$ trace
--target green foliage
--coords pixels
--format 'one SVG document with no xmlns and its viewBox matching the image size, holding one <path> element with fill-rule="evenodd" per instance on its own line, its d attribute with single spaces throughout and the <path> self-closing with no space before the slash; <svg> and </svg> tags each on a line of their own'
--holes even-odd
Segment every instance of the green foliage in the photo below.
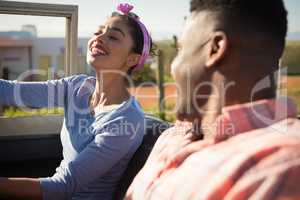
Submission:
<svg viewBox="0 0 300 200">
<path fill-rule="evenodd" d="M 288 88 L 288 93 L 287 91 L 288 96 L 292 98 L 296 104 L 297 106 L 298 114 L 300 111 L 300 86 L 293 88 Z"/>
<path fill-rule="evenodd" d="M 171 83 L 175 82 L 174 78 L 170 75 L 166 75 L 165 73 L 164 78 L 164 82 L 167 83 Z"/>
<path fill-rule="evenodd" d="M 288 73 L 289 75 L 296 74 L 300 74 L 300 41 L 288 41 L 286 45 L 286 46 L 282 60 L 282 66 L 284 67 L 288 67 Z"/>
<path fill-rule="evenodd" d="M 174 81 L 170 74 L 170 68 L 171 64 L 177 53 L 177 49 L 175 39 L 172 39 L 175 41 L 169 40 L 164 40 L 155 42 L 156 48 L 162 51 L 163 53 L 162 65 L 164 66 L 164 81 L 167 82 L 174 82 Z M 157 74 L 156 70 L 152 69 L 151 70 L 150 64 L 146 64 L 143 69 L 138 71 L 132 75 L 132 78 L 135 85 L 137 85 L 144 82 L 152 82 L 156 83 L 157 81 Z"/>
<path fill-rule="evenodd" d="M 154 70 L 150 68 L 150 64 L 145 64 L 145 66 L 140 70 L 136 72 L 132 75 L 132 79 L 134 83 L 136 86 L 140 84 L 140 83 L 147 82 L 152 82 L 156 83 L 156 74 Z"/>
<path fill-rule="evenodd" d="M 3 113 L 3 117 L 11 118 L 18 117 L 35 116 L 41 116 L 52 115 L 63 114 L 64 112 L 65 111 L 61 108 L 45 109 L 47 108 L 41 109 L 29 109 L 27 108 L 23 110 L 19 108 L 11 107 L 9 107 L 5 109 Z"/>
<path fill-rule="evenodd" d="M 174 123 L 176 119 L 176 114 L 174 110 L 175 106 L 175 104 L 170 103 L 165 106 L 165 110 L 166 112 L 164 113 L 160 113 L 158 107 L 148 108 L 144 109 L 145 112 L 149 114 L 162 119 L 163 120 L 167 121 L 171 123 Z"/>
<path fill-rule="evenodd" d="M 160 49 L 163 53 L 164 56 L 163 61 L 164 70 L 166 75 L 170 76 L 170 68 L 171 64 L 177 53 L 177 49 L 175 44 L 174 46 L 174 41 L 170 40 L 165 40 L 157 42 L 156 42 L 158 49 Z"/>
</svg>

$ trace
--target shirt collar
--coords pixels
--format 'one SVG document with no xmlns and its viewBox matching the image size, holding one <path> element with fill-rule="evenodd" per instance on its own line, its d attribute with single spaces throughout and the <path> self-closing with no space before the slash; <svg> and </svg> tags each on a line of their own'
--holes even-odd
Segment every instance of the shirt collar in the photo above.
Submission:
<svg viewBox="0 0 300 200">
<path fill-rule="evenodd" d="M 297 110 L 296 106 L 292 100 L 286 97 L 279 97 L 275 99 L 267 99 L 256 101 L 249 103 L 230 106 L 222 109 L 222 114 L 216 119 L 217 127 L 216 141 L 225 140 L 231 136 L 257 129 L 266 127 L 288 118 L 297 118 Z"/>
</svg>

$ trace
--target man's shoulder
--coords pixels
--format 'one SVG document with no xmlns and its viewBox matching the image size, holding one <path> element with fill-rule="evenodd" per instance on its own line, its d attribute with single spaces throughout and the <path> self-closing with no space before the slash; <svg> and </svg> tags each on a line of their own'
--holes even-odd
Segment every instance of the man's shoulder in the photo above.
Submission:
<svg viewBox="0 0 300 200">
<path fill-rule="evenodd" d="M 269 126 L 268 127 L 252 131 L 255 132 L 262 133 L 262 134 L 266 133 L 270 133 L 278 135 L 282 135 L 286 137 L 294 137 L 300 139 L 300 131 L 299 133 L 300 127 L 300 120 L 299 120 L 296 118 L 289 118 L 282 120 Z"/>
<path fill-rule="evenodd" d="M 186 123 L 176 122 L 173 126 L 167 129 L 163 132 L 162 133 L 160 137 L 169 137 L 181 135 L 183 136 L 187 134 L 191 129 L 192 128 L 192 124 L 190 123 Z"/>
</svg>

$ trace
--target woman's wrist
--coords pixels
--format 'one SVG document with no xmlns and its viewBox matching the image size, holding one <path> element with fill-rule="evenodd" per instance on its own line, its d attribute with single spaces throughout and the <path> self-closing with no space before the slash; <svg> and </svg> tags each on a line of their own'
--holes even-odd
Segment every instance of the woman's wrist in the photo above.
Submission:
<svg viewBox="0 0 300 200">
<path fill-rule="evenodd" d="M 17 199 L 27 199 L 42 200 L 42 196 L 41 187 L 40 183 L 38 179 L 28 178 L 8 178 L 0 177 L 0 198 Z"/>
</svg>

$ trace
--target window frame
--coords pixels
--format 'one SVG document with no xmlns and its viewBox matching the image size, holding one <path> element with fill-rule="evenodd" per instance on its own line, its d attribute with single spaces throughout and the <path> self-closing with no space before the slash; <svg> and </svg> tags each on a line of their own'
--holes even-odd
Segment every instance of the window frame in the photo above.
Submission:
<svg viewBox="0 0 300 200">
<path fill-rule="evenodd" d="M 0 1 L 0 14 L 25 15 L 38 16 L 59 17 L 63 17 L 66 19 L 65 44 L 66 51 L 65 56 L 65 64 L 64 69 L 66 76 L 72 75 L 77 73 L 78 69 L 77 60 L 77 50 L 78 28 L 78 6 L 76 5 L 55 4 L 41 3 L 24 2 L 10 1 Z M 29 137 L 34 135 L 44 137 L 42 136 L 48 135 L 59 134 L 61 128 L 62 120 L 63 116 L 35 116 L 31 117 L 5 118 L 0 118 L 0 128 L 1 126 L 0 138 L 13 137 Z M 43 120 L 36 120 L 41 118 Z"/>
<path fill-rule="evenodd" d="M 66 45 L 65 63 L 65 67 L 64 65 L 66 75 L 76 74 L 77 70 L 77 50 L 78 28 L 78 6 L 76 5 L 55 4 L 35 3 L 23 2 L 11 1 L 0 1 L 0 14 L 9 14 L 22 15 L 43 16 L 58 17 L 62 17 L 66 18 L 66 32 L 65 36 L 66 40 L 65 47 Z"/>
</svg>

